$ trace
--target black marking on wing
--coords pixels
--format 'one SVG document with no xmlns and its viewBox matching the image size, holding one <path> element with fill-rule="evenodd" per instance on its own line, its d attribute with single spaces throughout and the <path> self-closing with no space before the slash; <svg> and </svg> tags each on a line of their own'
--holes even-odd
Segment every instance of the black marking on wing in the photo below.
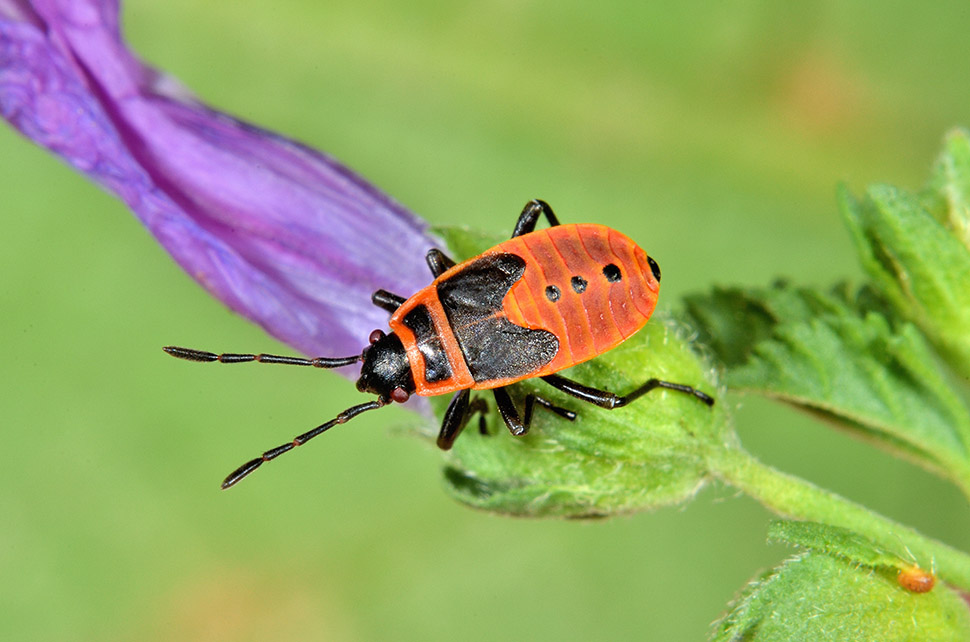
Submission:
<svg viewBox="0 0 970 642">
<path fill-rule="evenodd" d="M 525 260 L 511 252 L 484 256 L 470 263 L 437 285 L 438 295 L 474 380 L 480 382 L 498 379 L 523 377 L 535 372 L 553 360 L 559 349 L 559 341 L 553 333 L 545 330 L 524 328 L 509 321 L 502 307 L 503 299 L 514 284 L 523 277 L 526 267 Z"/>
<path fill-rule="evenodd" d="M 436 331 L 428 309 L 425 305 L 417 305 L 403 317 L 402 323 L 414 333 L 417 347 L 424 357 L 425 365 L 425 378 L 427 382 L 432 383 L 445 380 L 452 376 L 452 370 L 447 358 L 441 338 Z"/>
</svg>

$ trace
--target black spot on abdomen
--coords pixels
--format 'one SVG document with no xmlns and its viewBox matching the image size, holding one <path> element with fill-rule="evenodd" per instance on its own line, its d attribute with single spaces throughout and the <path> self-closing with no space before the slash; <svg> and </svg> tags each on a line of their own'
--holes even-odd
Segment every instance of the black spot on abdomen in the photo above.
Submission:
<svg viewBox="0 0 970 642">
<path fill-rule="evenodd" d="M 622 277 L 619 267 L 612 263 L 611 263 L 603 267 L 602 271 L 607 280 L 612 283 L 621 281 Z"/>
</svg>

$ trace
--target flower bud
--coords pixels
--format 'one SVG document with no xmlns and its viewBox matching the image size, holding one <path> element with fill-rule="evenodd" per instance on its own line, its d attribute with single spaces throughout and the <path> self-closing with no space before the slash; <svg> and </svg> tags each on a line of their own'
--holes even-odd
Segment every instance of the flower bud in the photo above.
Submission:
<svg viewBox="0 0 970 642">
<path fill-rule="evenodd" d="M 727 427 L 723 405 L 708 406 L 692 395 L 673 390 L 655 389 L 626 407 L 608 410 L 571 398 L 539 380 L 529 380 L 513 387 L 513 398 L 520 409 L 525 395 L 532 393 L 578 414 L 572 422 L 536 404 L 531 430 L 522 437 L 512 437 L 493 406 L 487 418 L 487 435 L 478 434 L 473 420 L 447 456 L 445 478 L 448 489 L 458 499 L 474 507 L 518 516 L 594 517 L 625 513 L 682 502 L 692 497 L 708 480 L 707 451 L 735 441 Z M 692 351 L 688 342 L 672 325 L 654 317 L 645 328 L 617 348 L 563 373 L 589 386 L 625 395 L 652 377 L 691 385 L 716 397 L 717 387 L 713 371 Z"/>
</svg>

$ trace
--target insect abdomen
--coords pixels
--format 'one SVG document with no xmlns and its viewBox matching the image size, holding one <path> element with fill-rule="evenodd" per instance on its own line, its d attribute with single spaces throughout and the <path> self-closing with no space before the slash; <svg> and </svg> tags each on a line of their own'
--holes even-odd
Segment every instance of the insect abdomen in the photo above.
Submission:
<svg viewBox="0 0 970 642">
<path fill-rule="evenodd" d="M 447 271 L 432 284 L 414 295 L 391 317 L 390 326 L 404 343 L 419 395 L 434 395 L 466 388 L 485 389 L 503 386 L 527 378 L 547 375 L 588 360 L 613 348 L 644 326 L 656 305 L 659 269 L 635 243 L 623 234 L 599 224 L 559 225 L 515 237 Z"/>
<path fill-rule="evenodd" d="M 659 289 L 659 269 L 651 265 L 646 253 L 628 237 L 605 226 L 593 224 L 572 224 L 543 229 L 511 239 L 497 246 L 493 251 L 517 254 L 526 261 L 525 275 L 509 290 L 503 306 L 511 323 L 529 328 L 541 328 L 552 332 L 560 341 L 559 352 L 553 360 L 533 376 L 549 374 L 587 360 L 611 349 L 643 327 L 654 310 Z"/>
</svg>

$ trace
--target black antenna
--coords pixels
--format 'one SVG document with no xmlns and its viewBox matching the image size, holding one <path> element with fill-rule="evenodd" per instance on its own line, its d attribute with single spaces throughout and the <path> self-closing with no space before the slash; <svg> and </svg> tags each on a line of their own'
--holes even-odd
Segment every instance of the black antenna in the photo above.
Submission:
<svg viewBox="0 0 970 642">
<path fill-rule="evenodd" d="M 354 364 L 362 360 L 362 355 L 334 358 L 320 357 L 309 359 L 297 357 L 262 354 L 216 353 L 167 345 L 163 350 L 173 357 L 198 362 L 240 363 L 251 362 L 307 366 L 322 368 L 335 368 Z M 333 419 L 311 430 L 296 437 L 291 441 L 265 452 L 259 457 L 249 461 L 231 473 L 222 483 L 222 489 L 229 488 L 254 471 L 261 465 L 321 434 L 335 425 L 344 423 L 363 412 L 382 407 L 388 403 L 382 397 L 377 400 L 354 406 L 340 413 Z"/>
<path fill-rule="evenodd" d="M 354 406 L 340 413 L 333 419 L 295 438 L 291 441 L 265 452 L 260 456 L 247 462 L 228 475 L 221 485 L 224 490 L 229 488 L 254 471 L 261 465 L 298 446 L 302 445 L 335 425 L 345 423 L 362 412 L 383 407 L 387 402 L 379 397 L 377 400 Z"/>
<path fill-rule="evenodd" d="M 253 362 L 308 366 L 323 368 L 335 368 L 354 364 L 362 359 L 361 355 L 334 358 L 320 357 L 309 359 L 299 357 L 283 356 L 267 354 L 245 354 L 227 353 L 219 354 L 198 350 L 172 346 L 162 348 L 165 352 L 174 357 L 191 361 L 204 362 L 237 363 Z"/>
</svg>

